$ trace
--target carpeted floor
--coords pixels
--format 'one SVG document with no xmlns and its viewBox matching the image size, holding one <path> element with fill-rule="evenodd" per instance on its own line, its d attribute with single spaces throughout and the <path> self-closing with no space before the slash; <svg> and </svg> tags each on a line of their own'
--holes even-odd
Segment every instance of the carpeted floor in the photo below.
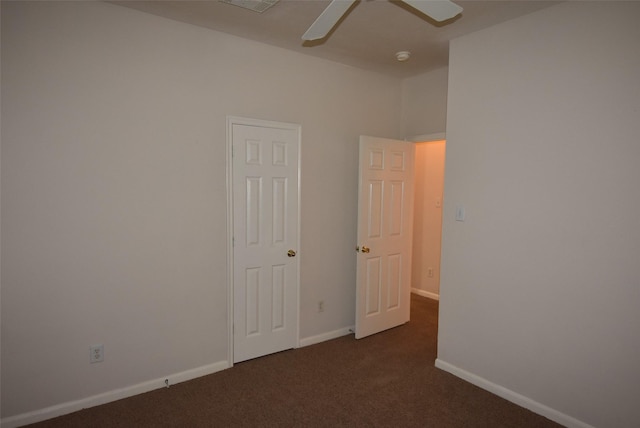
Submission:
<svg viewBox="0 0 640 428">
<path fill-rule="evenodd" d="M 32 425 L 37 428 L 72 427 L 401 427 L 512 427 L 525 428 L 559 427 L 555 423 L 472 385 L 434 367 L 436 355 L 438 302 L 412 294 L 411 321 L 404 325 L 358 341 L 351 335 L 315 345 L 276 354 L 237 364 L 233 368 L 190 381 Z"/>
</svg>

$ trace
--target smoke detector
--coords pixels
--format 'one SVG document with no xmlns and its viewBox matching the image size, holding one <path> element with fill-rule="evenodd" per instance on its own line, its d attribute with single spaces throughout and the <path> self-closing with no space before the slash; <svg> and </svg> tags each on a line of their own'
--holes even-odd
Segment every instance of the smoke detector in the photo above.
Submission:
<svg viewBox="0 0 640 428">
<path fill-rule="evenodd" d="M 400 51 L 396 53 L 396 57 L 397 61 L 403 62 L 408 60 L 410 57 L 411 53 L 408 51 Z"/>
<path fill-rule="evenodd" d="M 277 3 L 280 0 L 219 0 L 220 2 L 229 4 L 244 8 L 250 10 L 261 13 L 265 11 Z"/>
</svg>

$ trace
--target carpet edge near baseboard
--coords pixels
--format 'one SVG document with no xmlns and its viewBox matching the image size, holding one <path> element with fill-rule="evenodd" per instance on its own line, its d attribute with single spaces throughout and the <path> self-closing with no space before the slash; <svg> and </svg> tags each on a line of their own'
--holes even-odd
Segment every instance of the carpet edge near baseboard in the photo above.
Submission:
<svg viewBox="0 0 640 428">
<path fill-rule="evenodd" d="M 13 428 L 46 420 L 78 411 L 84 409 L 105 404 L 122 399 L 159 389 L 167 386 L 166 380 L 169 382 L 169 386 L 211 374 L 228 368 L 231 366 L 228 361 L 222 361 L 172 374 L 126 387 L 109 391 L 81 399 L 58 404 L 44 408 L 0 419 L 0 427 L 5 428 Z"/>
<path fill-rule="evenodd" d="M 354 333 L 355 326 L 349 326 L 343 328 L 317 335 L 304 338 L 299 340 L 299 347 L 303 347 L 312 345 L 337 338 Z"/>
<path fill-rule="evenodd" d="M 498 396 L 569 428 L 594 428 L 593 426 L 532 399 L 463 369 L 447 362 L 437 357 L 435 364 L 436 367 Z"/>
</svg>

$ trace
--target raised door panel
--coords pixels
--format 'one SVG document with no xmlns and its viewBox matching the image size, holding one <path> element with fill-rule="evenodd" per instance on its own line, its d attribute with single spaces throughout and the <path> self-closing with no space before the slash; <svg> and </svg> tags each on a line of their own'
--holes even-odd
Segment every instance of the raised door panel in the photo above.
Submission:
<svg viewBox="0 0 640 428">
<path fill-rule="evenodd" d="M 369 185 L 368 222 L 368 231 L 367 235 L 369 239 L 379 238 L 382 237 L 383 229 L 383 223 L 384 215 L 383 217 L 384 197 L 384 182 L 380 180 L 370 180 Z"/>
<path fill-rule="evenodd" d="M 365 311 L 367 316 L 371 316 L 380 313 L 381 307 L 382 266 L 381 259 L 380 257 L 372 257 L 367 259 L 366 264 L 366 286 L 365 284 L 366 292 L 366 309 Z"/>
</svg>

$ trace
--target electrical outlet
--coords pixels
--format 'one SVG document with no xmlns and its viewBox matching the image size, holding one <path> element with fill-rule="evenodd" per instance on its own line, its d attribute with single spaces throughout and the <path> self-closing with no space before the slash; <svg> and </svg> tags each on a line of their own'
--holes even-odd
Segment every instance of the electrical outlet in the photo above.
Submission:
<svg viewBox="0 0 640 428">
<path fill-rule="evenodd" d="M 100 345 L 95 345 L 90 347 L 90 363 L 96 363 L 103 362 L 104 360 L 104 347 L 101 343 Z"/>
<path fill-rule="evenodd" d="M 433 267 L 429 267 L 428 270 L 428 277 L 433 277 L 434 275 L 434 271 Z"/>
<path fill-rule="evenodd" d="M 324 312 L 324 302 L 325 301 L 322 300 L 318 301 L 318 312 Z"/>
</svg>

